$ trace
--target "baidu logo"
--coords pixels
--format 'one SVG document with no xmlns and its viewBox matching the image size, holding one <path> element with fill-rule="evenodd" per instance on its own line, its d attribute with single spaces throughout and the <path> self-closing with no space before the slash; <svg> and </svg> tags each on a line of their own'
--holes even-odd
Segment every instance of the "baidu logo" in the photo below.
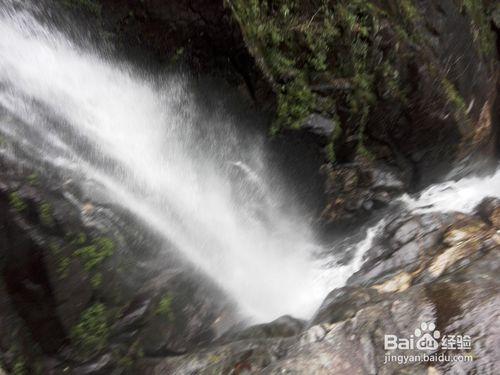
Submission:
<svg viewBox="0 0 500 375">
<path fill-rule="evenodd" d="M 401 338 L 396 335 L 384 335 L 384 350 L 411 350 L 434 351 L 440 348 L 443 349 L 458 349 L 467 350 L 471 349 L 471 338 L 467 335 L 442 335 L 440 331 L 436 329 L 436 325 L 432 322 L 423 322 L 415 329 L 413 334 L 406 338 Z"/>
</svg>

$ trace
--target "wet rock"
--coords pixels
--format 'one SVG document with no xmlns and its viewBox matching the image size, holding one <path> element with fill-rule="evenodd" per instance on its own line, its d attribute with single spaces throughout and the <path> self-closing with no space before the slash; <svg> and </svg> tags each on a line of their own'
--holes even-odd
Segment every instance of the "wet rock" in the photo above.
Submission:
<svg viewBox="0 0 500 375">
<path fill-rule="evenodd" d="M 311 114 L 306 120 L 302 126 L 302 128 L 306 131 L 316 135 L 320 138 L 322 143 L 326 144 L 330 141 L 335 130 L 335 124 L 333 121 L 318 114 Z"/>
<path fill-rule="evenodd" d="M 113 366 L 112 362 L 112 356 L 109 354 L 105 354 L 93 362 L 84 366 L 79 366 L 81 367 L 74 368 L 72 373 L 76 375 L 101 375 L 108 374 L 110 370 Z"/>
<path fill-rule="evenodd" d="M 362 306 L 363 306 L 378 299 L 378 294 L 375 290 L 356 287 L 344 287 L 333 291 L 327 296 L 316 314 L 311 320 L 309 324 L 313 326 L 322 323 L 330 324 L 352 318 Z"/>
<path fill-rule="evenodd" d="M 356 221 L 358 222 L 366 220 L 368 212 L 385 207 L 392 201 L 392 199 L 402 192 L 406 184 L 404 177 L 396 170 L 380 164 L 355 163 L 357 164 L 341 165 L 334 167 L 326 166 L 322 169 L 326 177 L 326 191 L 328 203 L 322 213 L 323 220 L 331 225 L 336 224 L 348 224 Z"/>
<path fill-rule="evenodd" d="M 282 341 L 261 334 L 246 336 L 242 342 L 238 336 L 231 336 L 223 345 L 215 343 L 200 351 L 173 359 L 166 359 L 149 369 L 156 374 L 170 371 L 177 374 L 188 374 L 193 371 L 200 374 L 220 373 L 305 374 L 357 373 L 362 374 L 415 374 L 492 373 L 500 356 L 500 351 L 495 343 L 500 327 L 497 323 L 500 306 L 500 282 L 496 276 L 500 269 L 500 237 L 488 218 L 483 215 L 447 214 L 403 215 L 389 224 L 372 250 L 378 254 L 365 257 L 367 263 L 348 286 L 332 291 L 307 325 L 307 329 Z M 446 355 L 454 354 L 475 355 L 474 362 L 437 362 L 431 366 L 423 362 L 398 363 L 385 361 L 385 355 L 412 355 L 423 354 L 419 349 L 401 350 L 384 350 L 384 335 L 391 334 L 408 339 L 423 322 L 433 323 L 443 335 L 470 335 L 473 342 L 477 343 L 472 350 L 453 351 L 441 348 L 424 350 L 425 354 Z M 484 203 L 478 207 L 478 211 L 484 211 Z"/>
<path fill-rule="evenodd" d="M 487 198 L 481 202 L 478 208 L 478 212 L 481 217 L 490 223 L 497 228 L 500 228 L 500 200 L 495 198 Z"/>
<path fill-rule="evenodd" d="M 64 368 L 78 374 L 107 374 L 122 367 L 129 367 L 145 353 L 151 355 L 178 353 L 210 341 L 236 323 L 236 315 L 232 305 L 222 291 L 206 280 L 165 246 L 156 242 L 156 237 L 118 207 L 102 207 L 97 203 L 82 199 L 79 191 L 70 184 L 61 185 L 58 177 L 29 183 L 32 170 L 13 173 L 13 165 L 0 158 L 4 170 L 0 171 L 0 264 L 2 278 L 0 320 L 1 343 L 17 350 L 7 362 L 11 368 L 19 355 L 28 363 L 40 363 L 46 374 Z M 50 364 L 46 359 L 56 357 L 58 362 Z M 104 352 L 113 347 L 113 355 Z"/>
<path fill-rule="evenodd" d="M 114 324 L 113 329 L 116 332 L 120 332 L 125 330 L 129 330 L 134 327 L 138 326 L 144 319 L 148 310 L 150 307 L 152 302 L 150 298 L 146 298 L 144 299 L 140 299 L 137 301 L 133 301 L 123 314 L 123 316 Z"/>
<path fill-rule="evenodd" d="M 211 1 L 199 0 L 191 1 L 183 0 L 171 3 L 158 0 L 138 1 L 117 0 L 113 1 L 101 1 L 102 6 L 101 19 L 104 28 L 114 36 L 125 52 L 133 57 L 149 55 L 148 61 L 159 61 L 161 65 L 181 63 L 189 67 L 194 74 L 221 77 L 237 88 L 252 101 L 256 101 L 265 108 L 272 106 L 274 101 L 269 84 L 258 69 L 244 42 L 242 34 L 228 7 L 225 7 L 223 1 Z"/>
<path fill-rule="evenodd" d="M 220 342 L 228 342 L 241 340 L 254 339 L 276 338 L 281 337 L 289 337 L 297 335 L 303 330 L 305 323 L 303 320 L 296 319 L 287 315 L 279 318 L 269 323 L 255 325 L 236 332 L 229 332 L 218 340 Z"/>
</svg>

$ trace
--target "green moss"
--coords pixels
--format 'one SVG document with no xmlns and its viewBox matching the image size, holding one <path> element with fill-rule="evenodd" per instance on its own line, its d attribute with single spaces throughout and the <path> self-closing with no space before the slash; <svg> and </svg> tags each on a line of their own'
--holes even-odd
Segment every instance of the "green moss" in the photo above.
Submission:
<svg viewBox="0 0 500 375">
<path fill-rule="evenodd" d="M 495 37 L 491 29 L 488 15 L 482 0 L 461 0 L 462 9 L 471 17 L 474 38 L 479 41 L 480 50 L 483 54 L 487 55 L 492 54 L 495 49 Z"/>
<path fill-rule="evenodd" d="M 23 356 L 22 355 L 18 355 L 14 363 L 12 370 L 12 374 L 15 375 L 26 375 L 28 374 L 28 370 L 26 366 L 26 363 Z"/>
<path fill-rule="evenodd" d="M 132 358 L 128 356 L 124 356 L 118 359 L 118 365 L 120 368 L 124 368 L 126 369 L 132 367 L 132 366 L 134 362 Z"/>
<path fill-rule="evenodd" d="M 367 149 L 362 141 L 361 140 L 358 144 L 357 149 L 357 155 L 367 160 L 374 160 L 374 155 Z"/>
<path fill-rule="evenodd" d="M 39 217 L 41 224 L 48 227 L 52 227 L 54 224 L 54 220 L 52 212 L 52 208 L 50 204 L 47 202 L 42 202 L 39 207 Z"/>
<path fill-rule="evenodd" d="M 420 19 L 420 14 L 414 4 L 413 5 L 414 0 L 400 0 L 399 2 L 399 6 L 404 18 L 409 22 L 413 24 L 415 22 Z"/>
<path fill-rule="evenodd" d="M 391 54 L 382 54 L 374 45 L 378 43 L 375 39 L 381 23 L 381 18 L 388 16 L 372 3 L 361 0 L 341 0 L 334 2 L 323 0 L 280 0 L 276 1 L 258 0 L 226 0 L 242 30 L 249 49 L 276 92 L 277 104 L 276 119 L 271 129 L 272 135 L 285 127 L 298 128 L 312 112 L 322 113 L 331 118 L 346 118 L 339 115 L 339 108 L 348 108 L 348 124 L 344 124 L 346 129 L 363 131 L 372 108 L 376 101 L 376 81 L 379 86 L 391 85 L 385 91 L 401 94 L 399 78 Z M 349 87 L 334 97 L 324 98 L 310 88 L 318 82 L 323 83 L 338 79 L 349 82 Z M 409 0 L 404 0 L 401 11 L 408 18 L 418 18 L 418 13 Z M 386 80 L 380 67 L 384 63 L 391 73 L 392 79 Z M 333 141 L 329 153 L 334 157 Z M 381 65 L 380 56 L 385 59 Z"/>
<path fill-rule="evenodd" d="M 51 241 L 49 245 L 49 249 L 53 255 L 59 255 L 61 253 L 61 249 L 58 243 L 54 241 Z"/>
<path fill-rule="evenodd" d="M 311 112 L 314 107 L 314 95 L 305 83 L 302 78 L 298 78 L 291 83 L 291 84 L 282 86 L 282 88 L 278 94 L 278 104 L 277 113 L 279 121 L 275 123 L 272 129 L 273 133 L 277 132 L 282 125 L 284 124 L 297 129 Z"/>
<path fill-rule="evenodd" d="M 38 186 L 39 184 L 39 178 L 37 173 L 35 172 L 31 174 L 30 174 L 27 178 L 28 183 L 32 186 Z"/>
<path fill-rule="evenodd" d="M 96 273 L 91 279 L 91 286 L 95 289 L 99 288 L 102 284 L 102 279 L 103 281 L 102 274 L 100 273 Z"/>
<path fill-rule="evenodd" d="M 58 267 L 57 271 L 60 278 L 66 278 L 68 275 L 69 268 L 70 262 L 71 262 L 69 258 L 65 257 L 61 257 L 58 262 Z"/>
<path fill-rule="evenodd" d="M 155 312 L 157 314 L 155 315 L 160 315 L 164 317 L 170 322 L 174 321 L 174 316 L 172 308 L 173 296 L 169 293 L 168 293 L 162 297 Z"/>
<path fill-rule="evenodd" d="M 86 271 L 90 271 L 103 262 L 107 258 L 113 255 L 115 248 L 115 244 L 111 239 L 103 237 L 94 239 L 91 245 L 85 246 L 75 251 L 75 255 L 79 257 L 83 260 L 85 269 Z"/>
<path fill-rule="evenodd" d="M 79 350 L 80 356 L 86 358 L 100 351 L 106 347 L 109 335 L 109 329 L 106 316 L 106 310 L 104 304 L 97 303 L 85 310 L 82 314 L 79 322 L 71 331 L 71 339 Z"/>
<path fill-rule="evenodd" d="M 9 202 L 10 206 L 14 208 L 17 212 L 21 213 L 27 209 L 27 205 L 25 201 L 21 198 L 18 192 L 13 192 L 9 194 Z"/>
<path fill-rule="evenodd" d="M 79 246 L 84 245 L 87 241 L 87 237 L 85 233 L 81 232 L 77 233 L 70 233 L 66 234 L 66 238 L 70 241 L 71 244 L 75 246 Z"/>
<path fill-rule="evenodd" d="M 448 101 L 453 105 L 455 110 L 454 112 L 454 116 L 457 121 L 462 120 L 467 120 L 466 106 L 464 98 L 460 94 L 454 84 L 446 78 L 442 78 L 442 86 Z"/>
</svg>

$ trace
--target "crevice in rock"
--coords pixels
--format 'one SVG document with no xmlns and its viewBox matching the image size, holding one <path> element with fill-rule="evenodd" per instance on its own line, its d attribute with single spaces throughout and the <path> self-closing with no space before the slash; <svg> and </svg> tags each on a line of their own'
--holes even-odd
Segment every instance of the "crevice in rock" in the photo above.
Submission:
<svg viewBox="0 0 500 375">
<path fill-rule="evenodd" d="M 42 351 L 48 354 L 54 354 L 68 341 L 67 336 L 57 314 L 55 301 L 43 258 L 43 251 L 25 232 L 26 228 L 20 228 L 21 222 L 19 218 L 8 214 L 9 210 L 8 205 L 5 201 L 1 201 L 0 208 L 4 214 L 0 218 L 0 225 L 2 238 L 0 244 L 0 252 L 2 256 L 2 277 L 9 297 L 15 310 L 25 323 L 33 340 L 40 345 Z"/>
</svg>

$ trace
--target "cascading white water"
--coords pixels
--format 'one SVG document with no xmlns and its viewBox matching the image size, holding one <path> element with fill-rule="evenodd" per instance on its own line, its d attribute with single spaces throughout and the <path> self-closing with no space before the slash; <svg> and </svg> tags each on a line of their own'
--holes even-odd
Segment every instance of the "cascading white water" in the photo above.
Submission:
<svg viewBox="0 0 500 375">
<path fill-rule="evenodd" d="M 369 249 L 376 234 L 384 225 L 383 220 L 368 230 L 366 238 L 351 248 L 354 256 L 347 265 L 331 266 L 335 261 L 315 257 L 315 253 L 324 253 L 307 223 L 275 176 L 264 164 L 262 141 L 257 136 L 243 142 L 228 116 L 221 109 L 200 117 L 198 108 L 181 77 L 149 77 L 128 65 L 115 63 L 92 50 L 82 50 L 53 28 L 40 24 L 17 0 L 0 0 L 0 133 L 21 144 L 26 151 L 87 184 L 91 183 L 105 192 L 106 200 L 126 207 L 162 236 L 190 261 L 218 283 L 239 305 L 244 313 L 259 321 L 272 319 L 283 314 L 309 317 L 331 289 L 342 286 L 350 275 L 360 268 L 364 252 Z M 500 173 L 484 179 L 473 178 L 431 187 L 418 198 L 402 197 L 412 211 L 470 210 L 483 196 L 500 194 Z"/>
<path fill-rule="evenodd" d="M 467 177 L 457 181 L 448 181 L 430 186 L 415 197 L 411 197 L 407 195 L 402 196 L 400 200 L 405 203 L 408 209 L 416 213 L 437 212 L 448 212 L 455 211 L 469 213 L 486 197 L 500 197 L 500 168 L 495 173 L 482 177 Z"/>
<path fill-rule="evenodd" d="M 265 181 L 271 181 L 263 164 L 261 143 L 257 137 L 243 145 L 227 116 L 216 112 L 207 118 L 198 118 L 197 107 L 180 77 L 146 77 L 129 66 L 113 63 L 94 51 L 80 49 L 59 32 L 40 23 L 26 10 L 14 10 L 13 1 L 5 1 L 0 14 L 0 124 L 2 133 L 21 143 L 32 155 L 98 186 L 106 192 L 108 200 L 125 206 L 169 241 L 179 252 L 213 279 L 238 303 L 244 313 L 258 320 L 269 320 L 284 314 L 306 317 L 310 315 L 333 286 L 324 267 L 313 255 L 319 248 L 307 223 L 299 214 L 290 214 L 292 205 L 284 189 L 268 186 Z M 337 273 L 335 280 L 344 280 L 350 275 Z M 283 213 L 280 206 L 287 206 L 287 214 Z M 204 128 L 202 137 L 198 135 L 200 127 Z"/>
</svg>

